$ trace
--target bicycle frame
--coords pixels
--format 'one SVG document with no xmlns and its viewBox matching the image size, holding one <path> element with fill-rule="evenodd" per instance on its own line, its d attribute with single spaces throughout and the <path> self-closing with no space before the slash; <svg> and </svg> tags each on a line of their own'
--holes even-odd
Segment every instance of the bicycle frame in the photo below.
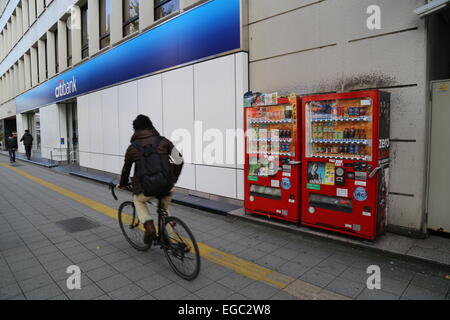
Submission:
<svg viewBox="0 0 450 320">
<path fill-rule="evenodd" d="M 159 245 L 162 249 L 166 246 L 162 240 L 162 234 L 161 230 L 166 218 L 168 215 L 166 211 L 162 208 L 162 204 L 160 199 L 158 199 L 158 207 L 157 211 L 158 219 L 157 240 L 155 244 Z M 113 198 L 118 202 L 118 198 L 115 192 L 116 185 L 112 182 L 109 185 Z M 126 190 L 131 192 L 132 190 L 130 185 L 126 186 Z M 151 204 L 150 200 L 148 203 Z"/>
</svg>

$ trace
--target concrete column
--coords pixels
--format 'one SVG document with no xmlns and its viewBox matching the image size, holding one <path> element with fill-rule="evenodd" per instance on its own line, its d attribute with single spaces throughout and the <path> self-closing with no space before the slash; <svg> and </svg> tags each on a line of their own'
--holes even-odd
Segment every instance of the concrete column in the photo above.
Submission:
<svg viewBox="0 0 450 320">
<path fill-rule="evenodd" d="M 8 90 L 7 99 L 10 100 L 13 96 L 13 68 L 11 67 L 8 73 Z"/>
<path fill-rule="evenodd" d="M 30 89 L 32 85 L 31 80 L 31 60 L 30 55 L 29 53 L 25 53 L 24 58 L 24 80 L 25 90 L 26 90 Z"/>
<path fill-rule="evenodd" d="M 7 98 L 8 100 L 12 98 L 12 69 L 9 69 L 7 76 Z"/>
<path fill-rule="evenodd" d="M 55 37 L 55 33 L 51 31 L 47 31 L 47 60 L 48 78 L 49 78 L 53 77 L 56 73 L 56 57 L 55 48 L 56 44 Z"/>
<path fill-rule="evenodd" d="M 31 26 L 34 22 L 36 19 L 36 4 L 35 0 L 28 0 L 29 6 L 29 25 Z"/>
<path fill-rule="evenodd" d="M 21 38 L 23 34 L 23 18 L 22 9 L 21 7 L 17 7 L 16 10 L 16 14 L 17 32 L 17 40 L 21 39 Z"/>
<path fill-rule="evenodd" d="M 67 31 L 66 22 L 59 19 L 58 24 L 58 52 L 59 56 L 58 59 L 59 71 L 65 70 L 67 67 Z"/>
<path fill-rule="evenodd" d="M 37 15 L 39 18 L 40 14 L 44 11 L 44 0 L 37 0 Z"/>
<path fill-rule="evenodd" d="M 45 41 L 40 39 L 39 41 L 38 39 L 38 56 L 39 62 L 38 60 L 39 76 L 39 83 L 43 82 L 47 79 L 46 74 L 46 43 Z"/>
<path fill-rule="evenodd" d="M 38 75 L 38 57 L 37 52 L 38 54 L 38 50 L 36 47 L 32 47 L 30 50 L 31 54 L 31 76 L 32 82 L 31 80 L 32 86 L 32 87 L 36 86 L 39 82 Z"/>
<path fill-rule="evenodd" d="M 3 60 L 4 56 L 4 48 L 5 50 L 4 45 L 3 41 L 4 37 L 2 32 L 0 35 L 0 61 Z"/>
<path fill-rule="evenodd" d="M 19 59 L 18 69 L 19 71 L 19 94 L 23 93 L 25 90 L 25 76 L 24 61 L 23 59 Z"/>
<path fill-rule="evenodd" d="M 17 22 L 16 15 L 12 15 L 11 18 L 11 27 L 12 25 L 11 34 L 11 40 L 12 40 L 11 44 L 11 48 L 14 47 L 18 40 L 17 35 Z"/>
<path fill-rule="evenodd" d="M 76 64 L 82 60 L 81 47 L 82 36 L 81 33 L 81 11 L 80 7 L 76 6 L 73 6 L 72 13 L 71 21 L 77 26 L 71 26 L 72 44 L 72 65 Z"/>
<path fill-rule="evenodd" d="M 13 97 L 17 96 L 18 92 L 18 68 L 17 64 L 14 64 L 12 68 L 13 71 L 12 76 L 13 74 L 12 81 L 12 97 Z"/>
<path fill-rule="evenodd" d="M 122 1 L 111 1 L 111 18 L 110 23 L 111 43 L 114 44 L 122 40 L 123 36 L 123 5 Z"/>
<path fill-rule="evenodd" d="M 0 104 L 1 104 L 5 101 L 4 98 L 4 77 L 2 77 L 4 76 L 0 77 Z"/>
<path fill-rule="evenodd" d="M 10 99 L 14 97 L 15 95 L 15 73 L 14 64 L 11 68 L 10 77 Z"/>
<path fill-rule="evenodd" d="M 22 137 L 24 133 L 24 131 L 28 129 L 28 120 L 27 122 L 28 117 L 27 114 L 17 114 L 16 116 L 16 120 L 17 134 L 20 141 L 20 137 Z M 18 143 L 18 151 L 21 153 L 25 153 L 25 149 L 23 143 Z"/>
<path fill-rule="evenodd" d="M 4 90 L 5 94 L 4 92 L 5 101 L 7 101 L 9 97 L 8 86 L 8 80 L 9 82 L 8 76 L 8 72 L 6 72 L 4 77 L 5 81 L 5 88 Z"/>
<path fill-rule="evenodd" d="M 28 1 L 30 0 L 23 0 L 21 1 L 22 5 L 22 23 L 23 27 L 22 28 L 24 33 L 28 30 L 29 24 L 29 6 Z"/>
<path fill-rule="evenodd" d="M 150 26 L 154 23 L 154 1 L 140 1 L 139 6 L 140 6 L 139 11 L 140 9 L 139 16 L 139 24 L 140 30 L 142 30 Z"/>
<path fill-rule="evenodd" d="M 91 56 L 98 52 L 100 48 L 100 30 L 99 7 L 99 0 L 88 0 L 88 27 L 89 49 L 89 55 Z"/>
<path fill-rule="evenodd" d="M 12 45 L 13 41 L 12 36 L 13 32 L 12 34 L 12 23 L 10 22 L 8 22 L 7 27 L 8 43 L 8 52 L 12 49 Z"/>
<path fill-rule="evenodd" d="M 4 102 L 3 97 L 3 89 L 4 87 L 3 78 L 4 77 L 0 76 L 0 105 Z"/>
</svg>

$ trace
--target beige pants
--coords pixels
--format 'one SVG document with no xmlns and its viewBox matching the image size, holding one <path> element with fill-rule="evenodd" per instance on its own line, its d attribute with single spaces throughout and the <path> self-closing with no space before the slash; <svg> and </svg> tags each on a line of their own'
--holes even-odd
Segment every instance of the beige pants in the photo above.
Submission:
<svg viewBox="0 0 450 320">
<path fill-rule="evenodd" d="M 155 200 L 157 206 L 157 198 L 153 197 L 147 197 L 143 194 L 138 194 L 140 195 L 135 195 L 133 196 L 133 200 L 139 219 L 143 225 L 145 223 L 153 220 L 148 207 L 147 202 Z M 168 212 L 168 210 L 172 197 L 172 196 L 171 192 L 168 196 L 164 197 L 160 200 L 161 202 L 162 208 Z"/>
</svg>

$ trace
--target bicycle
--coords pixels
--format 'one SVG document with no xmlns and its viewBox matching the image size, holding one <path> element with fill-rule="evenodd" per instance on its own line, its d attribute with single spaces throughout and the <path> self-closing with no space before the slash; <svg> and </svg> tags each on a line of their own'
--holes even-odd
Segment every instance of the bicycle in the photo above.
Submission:
<svg viewBox="0 0 450 320">
<path fill-rule="evenodd" d="M 158 199 L 158 207 L 157 211 L 158 217 L 158 221 L 156 239 L 153 244 L 160 247 L 164 252 L 169 264 L 176 274 L 182 278 L 189 281 L 194 280 L 198 275 L 200 271 L 200 255 L 197 243 L 192 233 L 186 224 L 180 218 L 169 216 L 167 211 L 162 208 L 161 200 Z M 146 245 L 143 241 L 143 233 L 145 230 L 137 215 L 134 203 L 130 201 L 125 201 L 119 206 L 118 213 L 118 219 L 121 230 L 126 239 L 132 247 L 139 251 L 145 251 L 150 250 L 152 243 Z M 115 191 L 116 185 L 111 181 L 110 187 L 113 198 L 118 201 Z M 127 185 L 127 190 L 132 191 L 131 185 Z M 186 268 L 191 266 L 190 271 Z M 153 204 L 150 200 L 149 204 Z"/>
</svg>

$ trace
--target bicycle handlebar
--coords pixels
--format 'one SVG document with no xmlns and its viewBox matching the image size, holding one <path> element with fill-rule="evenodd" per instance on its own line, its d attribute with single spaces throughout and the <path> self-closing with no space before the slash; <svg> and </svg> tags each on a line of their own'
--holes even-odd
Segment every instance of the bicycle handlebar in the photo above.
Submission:
<svg viewBox="0 0 450 320">
<path fill-rule="evenodd" d="M 116 186 L 112 181 L 109 185 L 109 187 L 111 191 L 113 198 L 117 201 L 118 201 L 118 197 L 116 196 L 115 191 Z"/>
<path fill-rule="evenodd" d="M 109 183 L 109 187 L 111 191 L 113 197 L 117 202 L 118 200 L 118 198 L 115 192 L 116 187 L 116 183 L 115 185 L 114 181 L 112 181 Z M 131 184 L 129 184 L 125 187 L 126 189 L 124 190 L 131 191 L 133 190 Z"/>
</svg>

